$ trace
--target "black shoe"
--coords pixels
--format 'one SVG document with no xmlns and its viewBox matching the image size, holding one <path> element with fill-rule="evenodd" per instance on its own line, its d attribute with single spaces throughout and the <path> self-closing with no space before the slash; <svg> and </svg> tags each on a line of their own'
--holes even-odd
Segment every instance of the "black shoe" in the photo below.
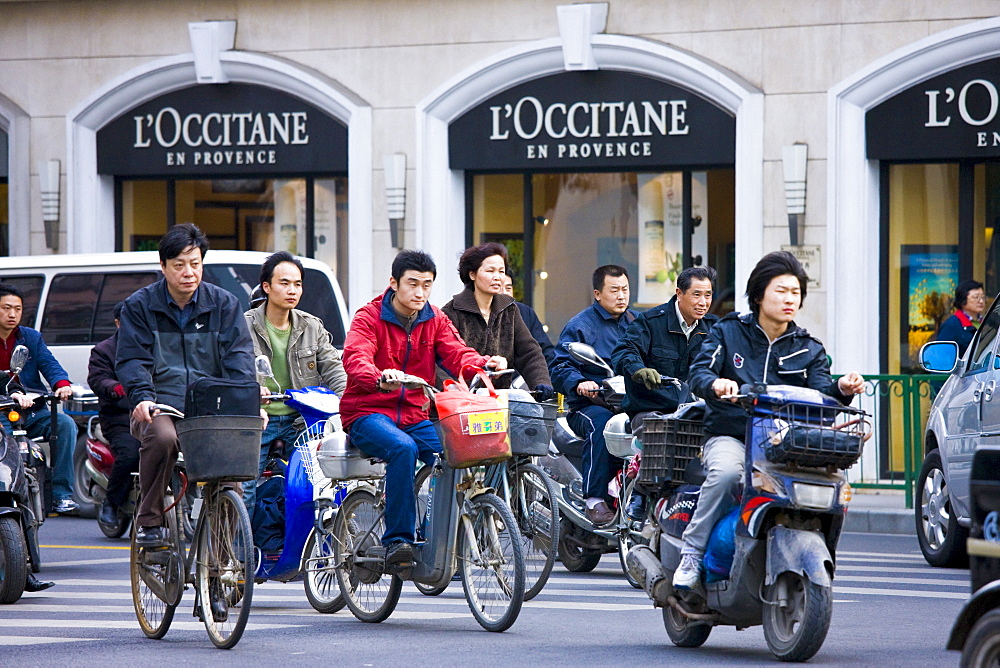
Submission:
<svg viewBox="0 0 1000 668">
<path fill-rule="evenodd" d="M 43 582 L 39 580 L 29 571 L 27 575 L 26 582 L 24 590 L 27 592 L 39 592 L 48 589 L 56 584 L 53 582 Z"/>
<path fill-rule="evenodd" d="M 221 584 L 217 579 L 213 579 L 210 583 L 209 589 L 210 595 L 210 607 L 212 615 L 216 622 L 226 621 L 228 617 L 228 606 L 223 594 Z"/>
<path fill-rule="evenodd" d="M 165 532 L 162 527 L 141 527 L 136 531 L 135 538 L 135 542 L 137 546 L 149 548 L 150 547 L 165 547 L 167 544 Z"/>
<path fill-rule="evenodd" d="M 105 498 L 100 509 L 99 516 L 99 520 L 102 524 L 109 525 L 117 524 L 118 518 L 118 508 L 112 504 L 108 498 Z"/>
<path fill-rule="evenodd" d="M 414 562 L 414 553 L 412 544 L 404 541 L 393 542 L 388 548 L 385 559 L 385 573 L 400 575 L 403 579 L 407 579 L 411 575 Z"/>
</svg>

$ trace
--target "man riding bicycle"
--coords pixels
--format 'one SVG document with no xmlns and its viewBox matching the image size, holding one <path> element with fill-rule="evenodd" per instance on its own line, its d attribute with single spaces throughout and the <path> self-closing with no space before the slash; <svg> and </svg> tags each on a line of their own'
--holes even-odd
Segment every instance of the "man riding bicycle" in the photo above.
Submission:
<svg viewBox="0 0 1000 668">
<path fill-rule="evenodd" d="M 164 545 L 166 538 L 162 529 L 163 499 L 179 450 L 178 440 L 173 420 L 155 409 L 155 404 L 162 403 L 184 411 L 187 386 L 201 377 L 223 377 L 236 381 L 255 382 L 252 345 L 240 304 L 234 295 L 217 286 L 202 282 L 203 259 L 209 245 L 203 233 L 190 222 L 173 226 L 160 240 L 159 251 L 162 279 L 136 292 L 126 300 L 122 311 L 116 359 L 116 371 L 132 406 L 130 431 L 141 442 L 139 474 L 141 498 L 136 514 L 136 544 L 145 547 Z"/>
<path fill-rule="evenodd" d="M 388 290 L 357 311 L 345 341 L 343 363 L 348 375 L 347 387 L 340 405 L 342 420 L 354 445 L 367 454 L 387 462 L 385 482 L 386 494 L 385 530 L 381 540 L 387 551 L 385 559 L 386 570 L 407 578 L 414 562 L 413 544 L 416 525 L 416 504 L 414 485 L 416 461 L 432 464 L 440 446 L 439 438 L 424 406 L 427 401 L 421 389 L 405 389 L 401 383 L 405 375 L 418 376 L 428 383 L 434 384 L 438 363 L 456 378 L 465 366 L 491 366 L 500 371 L 508 366 L 504 357 L 485 357 L 465 345 L 448 316 L 427 302 L 436 276 L 436 267 L 431 257 L 422 251 L 403 250 L 394 258 Z"/>
</svg>

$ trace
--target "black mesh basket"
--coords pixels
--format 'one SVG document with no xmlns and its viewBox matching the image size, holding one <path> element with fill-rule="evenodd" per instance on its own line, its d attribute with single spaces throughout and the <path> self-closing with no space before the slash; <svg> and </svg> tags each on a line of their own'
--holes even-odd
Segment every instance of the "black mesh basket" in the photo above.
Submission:
<svg viewBox="0 0 1000 668">
<path fill-rule="evenodd" d="M 187 478 L 193 482 L 213 481 L 244 481 L 256 479 L 258 472 L 263 421 L 261 417 L 216 415 L 182 419 L 175 423 L 180 448 L 184 456 Z"/>
<path fill-rule="evenodd" d="M 544 456 L 547 454 L 555 423 L 557 408 L 556 404 L 509 400 L 510 419 L 509 432 L 512 454 L 517 455 Z"/>
<path fill-rule="evenodd" d="M 808 467 L 834 467 L 845 470 L 856 463 L 861 456 L 867 424 L 862 411 L 846 407 L 791 403 L 773 411 L 772 415 L 754 418 L 754 435 L 769 462 L 780 464 L 791 464 Z"/>
<path fill-rule="evenodd" d="M 688 420 L 664 417 L 647 417 L 643 422 L 641 439 L 642 445 L 641 461 L 637 483 L 648 490 L 657 490 L 666 484 L 683 484 L 686 469 L 691 462 L 700 458 L 703 438 L 702 420 Z"/>
</svg>

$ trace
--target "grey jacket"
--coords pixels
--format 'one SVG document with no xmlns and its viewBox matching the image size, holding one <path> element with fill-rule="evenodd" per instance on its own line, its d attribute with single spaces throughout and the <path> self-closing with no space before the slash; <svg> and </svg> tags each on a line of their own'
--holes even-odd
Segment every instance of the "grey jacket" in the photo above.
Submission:
<svg viewBox="0 0 1000 668">
<path fill-rule="evenodd" d="M 333 345 L 321 319 L 298 309 L 293 309 L 290 314 L 291 331 L 289 336 L 287 358 L 292 387 L 296 389 L 311 386 L 324 385 L 342 397 L 348 378 L 341 362 L 341 353 Z M 253 344 L 255 356 L 263 354 L 269 358 L 273 356 L 266 328 L 265 303 L 244 313 Z"/>
</svg>

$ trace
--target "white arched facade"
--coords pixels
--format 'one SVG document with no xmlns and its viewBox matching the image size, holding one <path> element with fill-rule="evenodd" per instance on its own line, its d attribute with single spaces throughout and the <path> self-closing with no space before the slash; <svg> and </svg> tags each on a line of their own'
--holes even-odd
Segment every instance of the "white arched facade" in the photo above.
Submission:
<svg viewBox="0 0 1000 668">
<path fill-rule="evenodd" d="M 837 371 L 856 369 L 871 373 L 879 371 L 880 327 L 881 317 L 879 296 L 884 289 L 880 284 L 881 241 L 880 232 L 879 163 L 866 157 L 865 116 L 869 110 L 900 92 L 925 80 L 966 65 L 1000 56 L 1000 17 L 972 23 L 932 35 L 882 58 L 833 87 L 828 94 L 828 190 L 827 235 L 824 282 L 829 288 L 827 311 L 828 348 Z"/>
<path fill-rule="evenodd" d="M 30 181 L 30 150 L 29 146 L 30 124 L 29 116 L 17 105 L 0 94 L 0 131 L 6 132 L 8 143 L 8 211 L 9 223 L 8 232 L 10 255 L 25 255 L 30 253 L 30 222 L 31 218 L 30 203 L 31 186 Z"/>
<path fill-rule="evenodd" d="M 98 90 L 67 115 L 67 246 L 70 253 L 114 251 L 115 225 L 114 177 L 97 174 L 96 132 L 127 110 L 158 96 L 196 84 L 194 56 L 188 54 L 157 60 L 130 71 Z M 222 72 L 230 82 L 252 84 L 273 88 L 297 97 L 317 107 L 345 124 L 348 129 L 348 244 L 351 257 L 364 258 L 372 256 L 372 209 L 371 108 L 356 96 L 343 90 L 327 77 L 281 59 L 239 51 L 221 53 Z M 372 285 L 371 271 L 352 272 L 348 300 L 352 306 L 370 300 Z"/>
<path fill-rule="evenodd" d="M 464 248 L 466 216 L 463 171 L 450 169 L 448 159 L 448 126 L 453 120 L 498 92 L 527 81 L 564 71 L 562 40 L 554 38 L 519 45 L 471 66 L 442 85 L 417 105 L 416 235 L 419 247 L 431 253 L 441 266 L 450 266 Z M 736 180 L 736 276 L 746 276 L 763 251 L 763 93 L 731 72 L 683 50 L 645 39 L 615 35 L 594 35 L 592 42 L 594 56 L 599 69 L 625 71 L 658 79 L 689 89 L 736 116 L 735 176 Z M 448 295 L 461 291 L 462 285 L 453 271 L 439 272 L 437 294 Z"/>
</svg>

